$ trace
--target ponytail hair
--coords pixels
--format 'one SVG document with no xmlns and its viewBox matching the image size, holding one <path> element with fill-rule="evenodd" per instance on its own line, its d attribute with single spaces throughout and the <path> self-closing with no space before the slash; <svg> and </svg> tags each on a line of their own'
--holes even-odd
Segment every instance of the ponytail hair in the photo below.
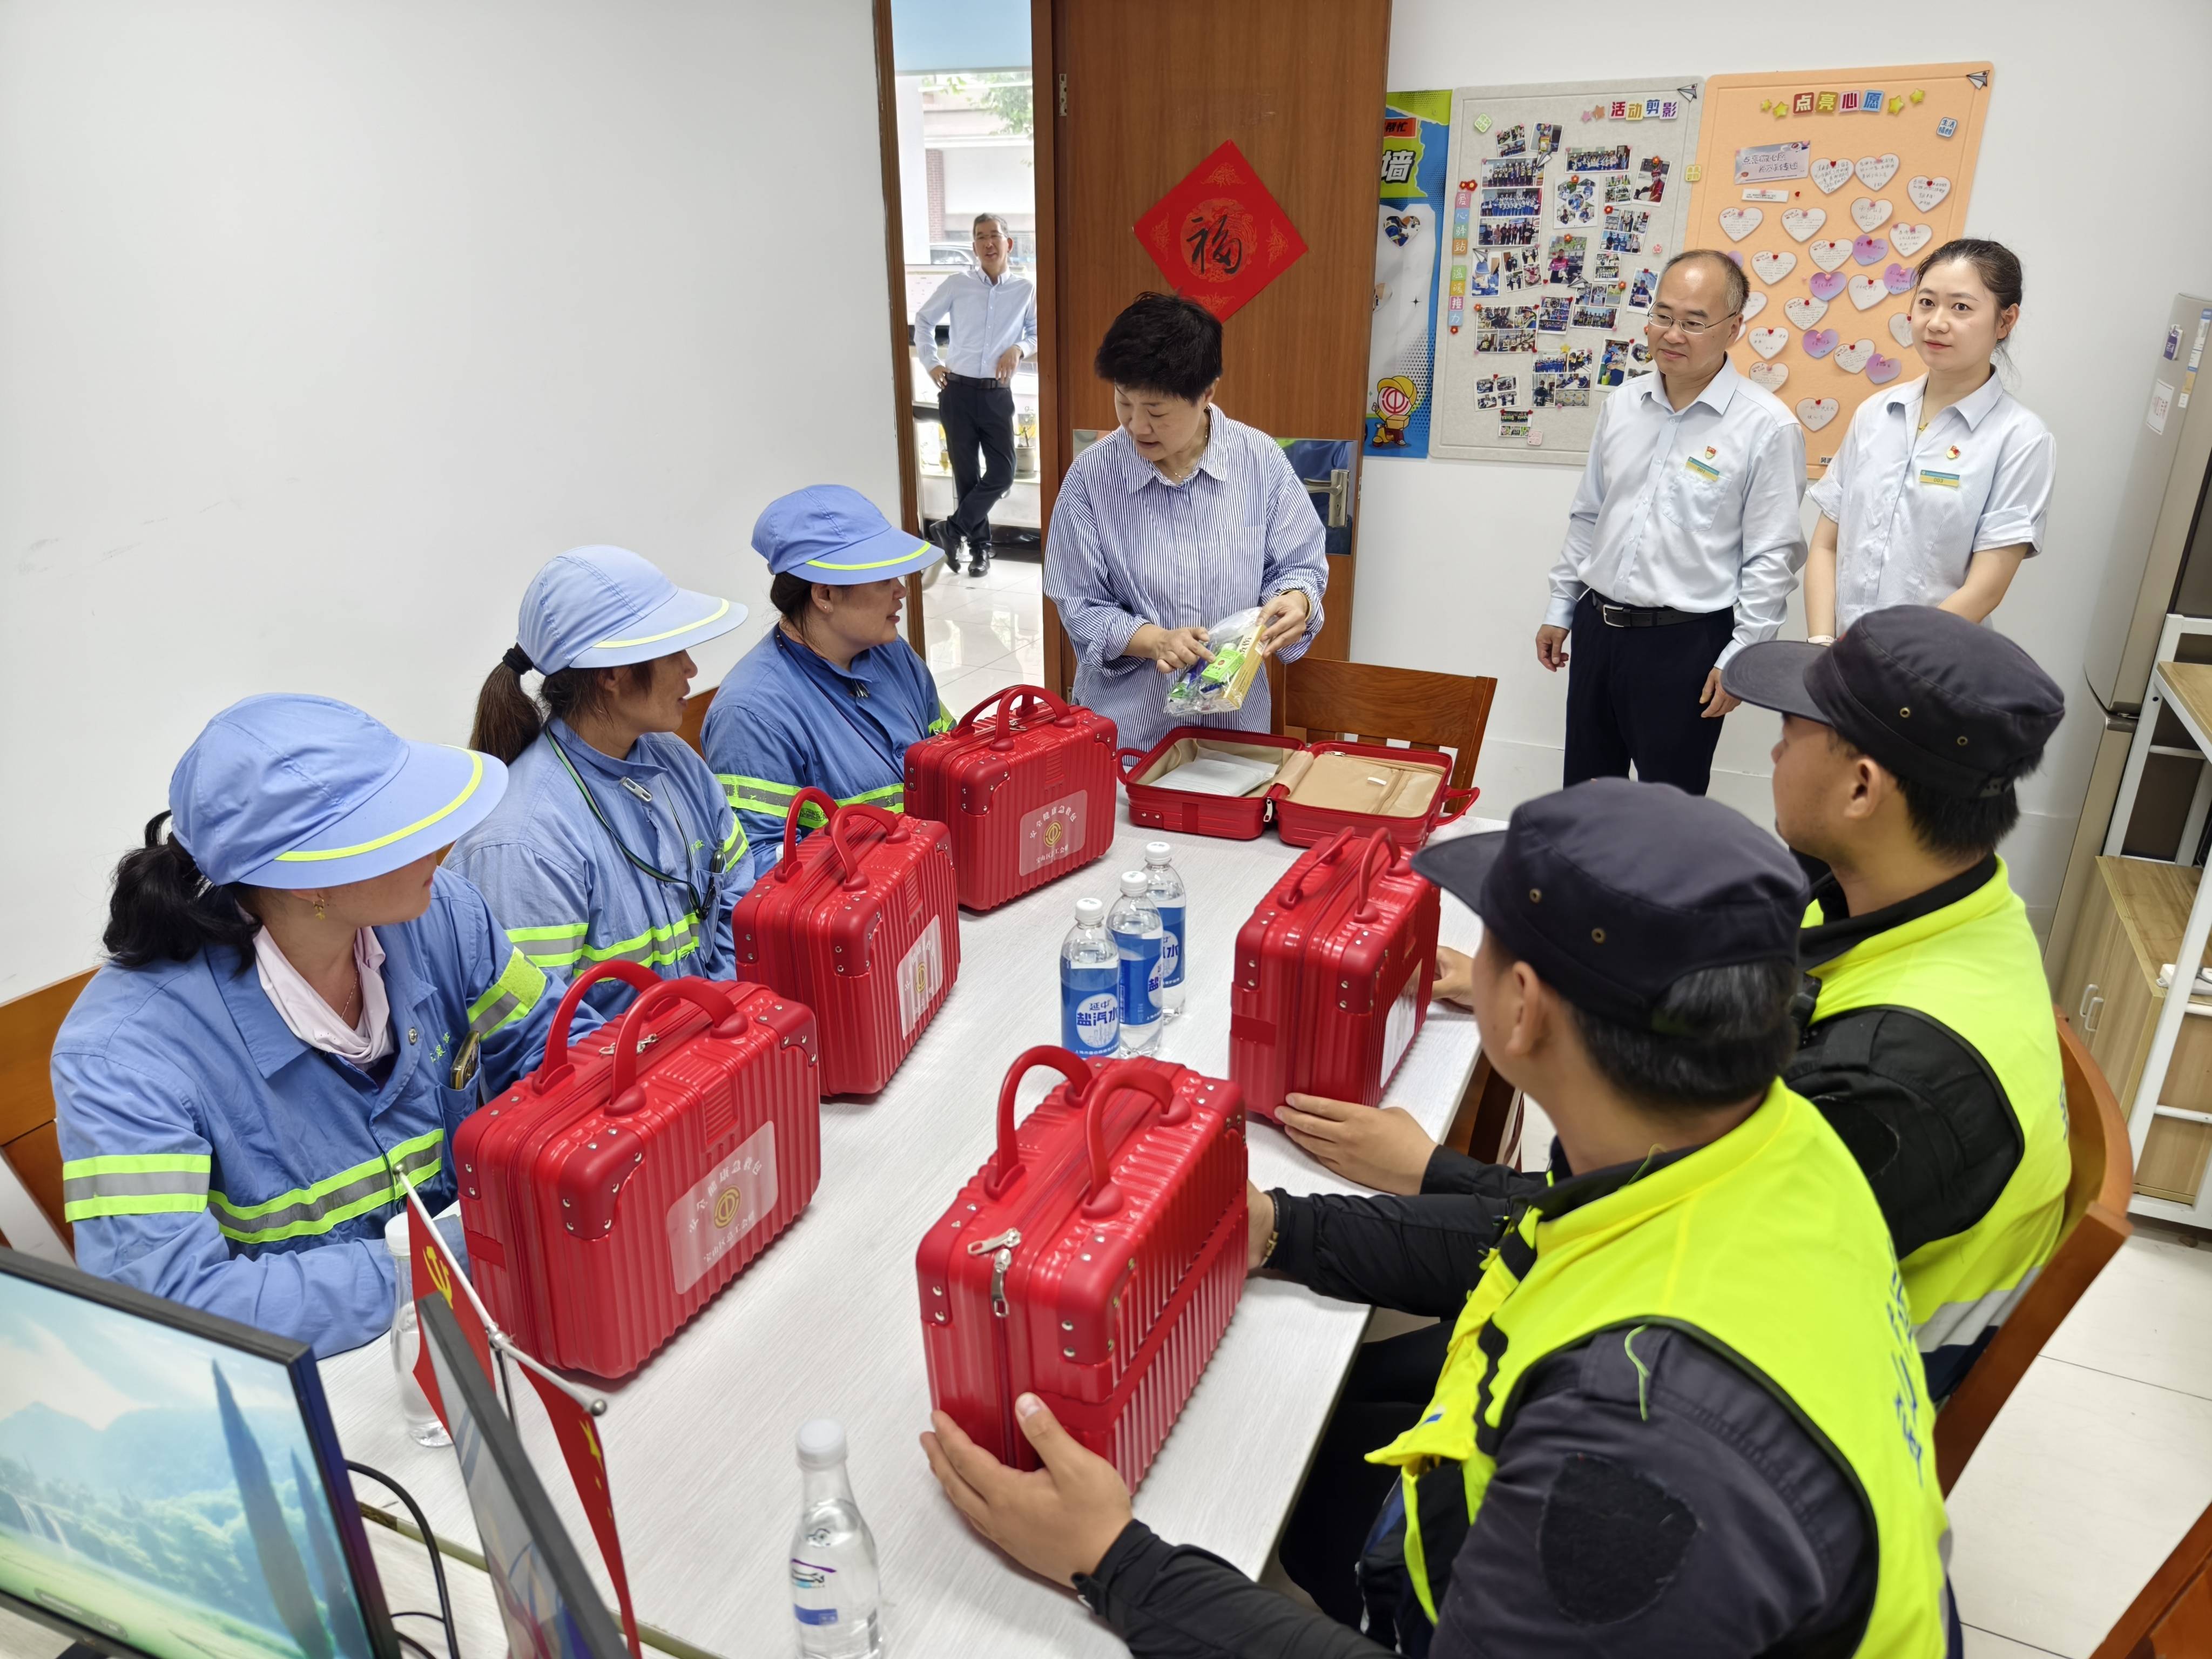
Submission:
<svg viewBox="0 0 2212 1659">
<path fill-rule="evenodd" d="M 517 647 L 510 649 L 488 676 L 480 690 L 468 746 L 511 765 L 538 738 L 549 717 L 573 723 L 576 717 L 594 714 L 608 699 L 599 669 L 571 667 L 544 676 L 536 698 L 525 692 L 520 678 L 530 661 Z M 649 660 L 613 670 L 631 690 L 650 688 L 653 666 Z"/>
<path fill-rule="evenodd" d="M 769 590 L 770 605 L 802 639 L 805 641 L 807 617 L 811 609 L 815 584 L 795 573 L 785 572 L 774 575 Z"/>
<path fill-rule="evenodd" d="M 246 905 L 249 889 L 241 884 L 210 885 L 181 842 L 159 833 L 170 815 L 166 810 L 148 821 L 143 848 L 127 853 L 117 866 L 103 945 L 114 963 L 125 969 L 142 969 L 160 961 L 186 963 L 210 946 L 227 946 L 240 955 L 234 971 L 241 972 L 253 956 L 253 940 L 262 924 Z"/>
</svg>

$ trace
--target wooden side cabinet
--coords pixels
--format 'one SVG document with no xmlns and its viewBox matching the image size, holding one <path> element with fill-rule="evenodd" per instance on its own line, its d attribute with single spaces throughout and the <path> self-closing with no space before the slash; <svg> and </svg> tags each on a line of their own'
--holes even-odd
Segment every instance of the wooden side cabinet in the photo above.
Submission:
<svg viewBox="0 0 2212 1659">
<path fill-rule="evenodd" d="M 2087 1045 L 2124 1107 L 2135 1101 L 2166 994 L 2157 982 L 2160 969 L 2176 957 L 2202 872 L 2194 867 L 2135 858 L 2100 856 L 2060 981 L 2059 1006 Z M 2206 1191 L 2207 1163 L 2212 1163 L 2212 996 L 2198 995 L 2184 1021 L 2155 1120 L 2141 1134 L 2135 1190 L 2147 1199 L 2197 1210 L 2201 1200 L 2212 1219 L 2212 1192 Z"/>
</svg>

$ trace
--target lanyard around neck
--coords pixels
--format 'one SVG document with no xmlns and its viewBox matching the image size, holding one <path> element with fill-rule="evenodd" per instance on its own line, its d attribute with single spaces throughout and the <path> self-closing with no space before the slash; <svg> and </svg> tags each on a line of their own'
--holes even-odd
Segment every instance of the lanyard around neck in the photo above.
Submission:
<svg viewBox="0 0 2212 1659">
<path fill-rule="evenodd" d="M 662 870 L 634 852 L 603 811 L 593 793 L 562 745 L 548 727 L 545 735 L 592 813 L 630 866 L 666 885 L 683 888 L 691 903 L 691 912 L 703 924 L 711 925 L 710 902 L 686 876 L 679 877 Z M 721 868 L 721 854 L 717 850 L 709 865 L 708 895 L 712 893 Z M 672 799 L 669 804 L 681 838 L 689 839 Z"/>
</svg>

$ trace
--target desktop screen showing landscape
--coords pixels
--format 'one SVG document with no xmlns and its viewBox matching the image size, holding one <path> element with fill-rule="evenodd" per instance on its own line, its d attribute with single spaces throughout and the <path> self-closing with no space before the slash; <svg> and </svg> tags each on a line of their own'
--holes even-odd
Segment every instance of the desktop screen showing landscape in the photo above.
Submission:
<svg viewBox="0 0 2212 1659">
<path fill-rule="evenodd" d="M 15 1276 L 0 1274 L 0 1590 L 160 1659 L 369 1659 L 371 1650 L 313 1449 L 288 1372 L 280 1364 Z"/>
</svg>

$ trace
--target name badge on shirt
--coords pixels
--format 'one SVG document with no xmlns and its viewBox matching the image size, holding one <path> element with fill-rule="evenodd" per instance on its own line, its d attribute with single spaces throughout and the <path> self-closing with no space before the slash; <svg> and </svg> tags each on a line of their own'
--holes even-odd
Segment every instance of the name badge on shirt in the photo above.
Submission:
<svg viewBox="0 0 2212 1659">
<path fill-rule="evenodd" d="M 1691 456 L 1686 460 L 1686 471 L 1707 482 L 1717 482 L 1721 476 L 1717 469 L 1695 456 Z"/>
<path fill-rule="evenodd" d="M 1922 469 L 1918 475 L 1920 484 L 1924 487 L 1937 487 L 1956 489 L 1961 485 L 1959 473 Z"/>
</svg>

